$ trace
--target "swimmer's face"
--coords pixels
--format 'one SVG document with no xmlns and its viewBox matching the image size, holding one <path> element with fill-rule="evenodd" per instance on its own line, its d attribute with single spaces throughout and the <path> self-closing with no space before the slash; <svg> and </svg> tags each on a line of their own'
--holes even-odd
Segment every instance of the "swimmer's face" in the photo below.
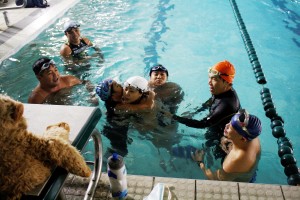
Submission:
<svg viewBox="0 0 300 200">
<path fill-rule="evenodd" d="M 165 71 L 152 71 L 150 78 L 150 85 L 153 86 L 159 86 L 165 84 L 167 80 L 167 75 Z"/>
<path fill-rule="evenodd" d="M 42 71 L 37 77 L 41 84 L 42 85 L 49 87 L 54 87 L 58 85 L 59 84 L 60 76 L 59 72 L 56 66 L 52 64 L 51 63 L 49 68 Z"/>
<path fill-rule="evenodd" d="M 233 139 L 241 139 L 243 138 L 234 128 L 231 124 L 232 123 L 227 123 L 224 130 L 224 136 L 227 138 L 232 140 Z"/>
<path fill-rule="evenodd" d="M 124 87 L 123 90 L 123 94 L 122 99 L 123 103 L 127 103 L 129 104 L 134 102 L 141 98 L 142 94 L 139 90 L 134 87 L 130 86 L 126 87 Z"/>
<path fill-rule="evenodd" d="M 208 82 L 211 94 L 214 95 L 218 95 L 227 91 L 230 87 L 230 85 L 228 83 L 218 76 L 212 76 L 214 77 L 209 77 Z"/>
<path fill-rule="evenodd" d="M 122 100 L 123 90 L 122 86 L 115 81 L 113 81 L 111 90 L 111 99 L 115 102 L 121 102 Z"/>
<path fill-rule="evenodd" d="M 229 139 L 231 139 L 233 135 L 233 133 L 234 135 L 236 131 L 234 129 L 231 124 L 232 123 L 227 123 L 224 130 L 224 136 L 228 138 Z"/>
<path fill-rule="evenodd" d="M 67 37 L 69 42 L 72 43 L 77 43 L 80 39 L 80 29 L 78 28 L 74 28 L 70 29 L 71 30 L 65 32 L 65 34 Z"/>
</svg>

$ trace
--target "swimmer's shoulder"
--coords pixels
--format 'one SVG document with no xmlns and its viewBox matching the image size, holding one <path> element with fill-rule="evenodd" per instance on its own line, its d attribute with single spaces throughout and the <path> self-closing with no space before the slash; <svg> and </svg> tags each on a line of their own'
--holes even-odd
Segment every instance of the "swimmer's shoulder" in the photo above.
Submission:
<svg viewBox="0 0 300 200">
<path fill-rule="evenodd" d="M 75 85 L 83 83 L 81 82 L 83 81 L 78 78 L 72 75 L 63 75 L 65 76 L 61 76 L 61 77 L 63 81 L 66 86 L 71 86 Z"/>
<path fill-rule="evenodd" d="M 44 103 L 45 100 L 48 95 L 48 94 L 41 89 L 40 88 L 38 85 L 31 93 L 28 98 L 28 103 L 36 104 L 40 104 Z"/>
</svg>

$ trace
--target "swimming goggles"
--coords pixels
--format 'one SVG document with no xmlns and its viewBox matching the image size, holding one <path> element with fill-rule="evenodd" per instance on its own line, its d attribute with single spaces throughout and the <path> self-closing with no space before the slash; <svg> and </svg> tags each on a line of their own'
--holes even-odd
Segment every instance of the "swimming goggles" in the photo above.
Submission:
<svg viewBox="0 0 300 200">
<path fill-rule="evenodd" d="M 252 137 L 252 136 L 249 132 L 247 128 L 249 121 L 249 114 L 245 109 L 241 109 L 238 111 L 239 117 L 235 120 L 237 121 L 239 125 L 246 134 Z"/>
<path fill-rule="evenodd" d="M 153 70 L 154 71 L 162 71 L 166 72 L 166 73 L 168 77 L 168 71 L 163 65 L 159 64 L 154 66 L 153 66 L 150 71 L 150 76 Z"/>
<path fill-rule="evenodd" d="M 224 76 L 235 76 L 233 75 L 229 75 L 224 73 L 220 73 L 220 72 L 211 68 L 208 69 L 209 77 L 215 77 L 223 75 Z"/>
<path fill-rule="evenodd" d="M 65 32 L 70 33 L 72 33 L 70 32 L 74 29 L 77 29 L 81 26 L 79 25 L 74 25 L 76 26 L 68 27 L 65 31 Z"/>
<path fill-rule="evenodd" d="M 135 90 L 141 92 L 142 94 L 143 90 L 138 87 L 139 86 L 132 85 L 127 82 L 126 81 L 123 85 L 125 89 L 126 88 L 130 87 L 131 90 Z"/>
<path fill-rule="evenodd" d="M 56 65 L 56 64 L 53 60 L 50 60 L 50 61 L 43 64 L 41 68 L 39 73 L 43 71 L 44 70 L 49 68 L 52 63 L 52 65 Z"/>
</svg>

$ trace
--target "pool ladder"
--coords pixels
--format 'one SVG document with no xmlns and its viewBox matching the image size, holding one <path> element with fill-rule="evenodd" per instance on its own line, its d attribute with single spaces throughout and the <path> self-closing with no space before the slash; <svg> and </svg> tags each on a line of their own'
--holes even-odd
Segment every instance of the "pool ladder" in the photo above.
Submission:
<svg viewBox="0 0 300 200">
<path fill-rule="evenodd" d="M 1 12 L 3 10 L 4 10 L 3 13 L 5 22 L 7 27 L 11 26 L 9 24 L 9 20 L 7 14 L 7 10 L 11 10 L 16 9 L 25 8 L 25 7 L 27 4 L 27 0 L 23 0 L 23 4 L 19 6 L 14 6 L 4 7 L 0 7 Z"/>
</svg>

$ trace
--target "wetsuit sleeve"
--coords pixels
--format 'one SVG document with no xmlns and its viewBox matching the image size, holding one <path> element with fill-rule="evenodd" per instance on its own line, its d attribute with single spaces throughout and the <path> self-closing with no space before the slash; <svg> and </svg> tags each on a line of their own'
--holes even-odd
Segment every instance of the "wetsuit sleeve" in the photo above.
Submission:
<svg viewBox="0 0 300 200">
<path fill-rule="evenodd" d="M 180 117 L 176 115 L 172 116 L 174 117 L 172 118 L 180 123 L 184 124 L 187 126 L 195 128 L 204 128 L 212 126 L 219 123 L 220 122 L 224 119 L 228 117 L 228 113 L 235 113 L 231 110 L 233 110 L 232 103 L 228 102 L 228 99 L 223 99 L 223 100 L 216 102 L 215 102 L 210 111 L 209 115 L 201 120 L 197 120 Z"/>
<path fill-rule="evenodd" d="M 204 128 L 208 126 L 207 123 L 207 118 L 205 118 L 199 121 L 200 120 L 196 120 L 182 117 L 175 115 L 173 115 L 173 119 L 179 122 L 180 123 L 185 124 L 187 126 L 195 128 Z"/>
</svg>

